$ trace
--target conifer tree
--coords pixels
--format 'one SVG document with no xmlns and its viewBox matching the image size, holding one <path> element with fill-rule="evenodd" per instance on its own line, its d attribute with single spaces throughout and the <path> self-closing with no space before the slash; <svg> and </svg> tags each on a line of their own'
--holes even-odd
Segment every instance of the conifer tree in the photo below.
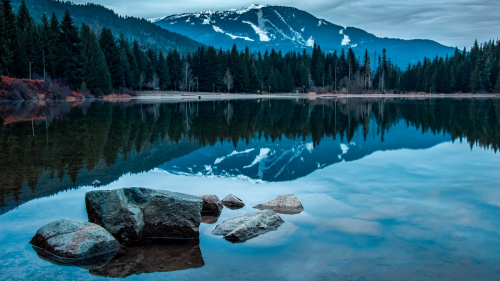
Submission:
<svg viewBox="0 0 500 281">
<path fill-rule="evenodd" d="M 10 0 L 1 0 L 2 8 L 1 10 L 4 23 L 2 24 L 4 25 L 0 34 L 1 40 L 3 41 L 4 47 L 0 47 L 8 49 L 7 51 L 0 53 L 0 63 L 2 63 L 3 73 L 6 74 L 12 73 L 13 69 L 13 62 L 14 52 L 16 44 L 16 29 L 15 24 L 16 18 Z"/>
<path fill-rule="evenodd" d="M 112 86 L 111 79 L 104 55 L 100 47 L 94 32 L 86 25 L 82 24 L 81 30 L 82 48 L 82 55 L 85 62 L 83 66 L 83 80 L 93 96 L 109 95 L 112 91 Z"/>
<path fill-rule="evenodd" d="M 111 77 L 112 84 L 114 89 L 119 89 L 125 86 L 123 69 L 120 62 L 121 52 L 119 52 L 116 41 L 112 33 L 111 29 L 104 27 L 99 36 L 99 44 L 104 55 Z"/>
<path fill-rule="evenodd" d="M 294 90 L 295 86 L 294 78 L 290 66 L 287 64 L 286 63 L 283 75 L 283 91 L 286 92 L 291 92 Z"/>
<path fill-rule="evenodd" d="M 496 93 L 500 93 L 500 71 L 499 74 L 498 73 L 495 85 L 493 92 Z"/>
<path fill-rule="evenodd" d="M 30 41 L 33 35 L 33 20 L 30 15 L 27 7 L 25 1 L 22 1 L 17 14 L 16 23 L 16 42 L 14 56 L 14 61 L 16 62 L 13 67 L 13 75 L 17 77 L 24 78 L 28 78 L 30 74 L 29 71 L 31 60 L 31 46 Z"/>
<path fill-rule="evenodd" d="M 158 64 L 157 68 L 159 80 L 159 86 L 162 90 L 166 90 L 170 85 L 171 80 L 170 79 L 169 69 L 167 61 L 163 54 L 164 53 L 160 51 L 159 57 L 158 60 Z"/>
<path fill-rule="evenodd" d="M 249 68 L 249 91 L 254 92 L 263 90 L 261 88 L 261 81 L 260 81 L 257 69 L 254 63 L 252 63 Z"/>
<path fill-rule="evenodd" d="M 57 58 L 58 72 L 60 73 L 60 77 L 65 82 L 73 89 L 78 89 L 82 81 L 82 63 L 80 53 L 80 39 L 78 29 L 75 25 L 71 16 L 67 10 L 60 24 L 60 29 L 61 31 L 59 35 L 58 46 L 58 53 Z"/>
</svg>

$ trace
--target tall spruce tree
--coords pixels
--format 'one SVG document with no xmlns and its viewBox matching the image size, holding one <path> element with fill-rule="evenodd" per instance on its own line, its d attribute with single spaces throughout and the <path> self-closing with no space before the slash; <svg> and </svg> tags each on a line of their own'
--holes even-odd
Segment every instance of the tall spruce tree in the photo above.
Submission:
<svg viewBox="0 0 500 281">
<path fill-rule="evenodd" d="M 16 17 L 13 10 L 10 0 L 1 0 L 2 5 L 1 16 L 3 17 L 4 25 L 1 32 L 0 32 L 3 43 L 7 47 L 2 47 L 8 49 L 7 51 L 0 53 L 0 59 L 3 61 L 0 61 L 3 65 L 3 74 L 11 74 L 13 71 L 13 66 L 14 52 L 16 45 Z"/>
<path fill-rule="evenodd" d="M 75 25 L 71 16 L 67 10 L 60 24 L 60 29 L 61 31 L 59 35 L 57 61 L 59 76 L 65 82 L 73 89 L 79 89 L 82 81 L 82 60 L 80 52 L 81 40 L 79 36 L 78 28 Z"/>
<path fill-rule="evenodd" d="M 30 15 L 27 7 L 25 1 L 22 1 L 17 14 L 16 21 L 16 46 L 14 54 L 14 59 L 15 63 L 13 67 L 13 75 L 20 78 L 28 78 L 30 74 L 30 68 L 32 51 L 31 48 L 32 48 L 31 41 L 34 34 L 34 22 Z"/>
<path fill-rule="evenodd" d="M 120 61 L 121 53 L 118 47 L 115 39 L 111 30 L 111 29 L 104 27 L 101 32 L 99 36 L 99 44 L 104 55 L 111 77 L 112 84 L 114 89 L 120 89 L 125 86 L 124 75 L 124 71 L 121 65 L 121 59 Z"/>
<path fill-rule="evenodd" d="M 112 86 L 111 77 L 106 62 L 105 57 L 100 47 L 94 32 L 86 25 L 82 23 L 81 32 L 82 57 L 84 58 L 83 73 L 83 80 L 93 96 L 109 95 L 112 91 Z"/>
</svg>

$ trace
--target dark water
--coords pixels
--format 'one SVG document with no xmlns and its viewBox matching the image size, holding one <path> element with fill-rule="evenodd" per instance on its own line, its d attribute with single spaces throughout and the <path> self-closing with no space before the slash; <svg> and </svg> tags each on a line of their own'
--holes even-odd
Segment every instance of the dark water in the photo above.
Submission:
<svg viewBox="0 0 500 281">
<path fill-rule="evenodd" d="M 36 104 L 32 103 L 0 103 L 0 280 L 91 280 L 109 277 L 125 277 L 135 280 L 443 280 L 500 280 L 500 159 L 497 153 L 500 143 L 500 100 L 477 99 L 427 99 L 421 100 L 331 99 L 325 100 L 271 100 L 174 103 L 107 103 L 101 102 Z M 281 215 L 286 222 L 277 230 L 240 244 L 233 244 L 210 233 L 216 224 L 201 224 L 199 243 L 149 246 L 135 249 L 124 256 L 117 257 L 102 268 L 90 270 L 53 264 L 39 258 L 28 242 L 39 227 L 59 218 L 87 219 L 83 195 L 90 190 L 128 187 L 139 186 L 196 194 L 216 194 L 221 198 L 233 192 L 248 205 L 239 210 L 224 209 L 218 222 L 253 211 L 251 207 L 286 193 L 293 193 L 302 201 L 305 211 L 296 215 Z M 102 183 L 98 188 L 90 184 L 96 179 Z"/>
</svg>

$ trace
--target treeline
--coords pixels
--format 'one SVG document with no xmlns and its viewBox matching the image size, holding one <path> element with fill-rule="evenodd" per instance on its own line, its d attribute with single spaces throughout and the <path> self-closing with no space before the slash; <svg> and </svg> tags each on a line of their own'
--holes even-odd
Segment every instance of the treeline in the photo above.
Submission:
<svg viewBox="0 0 500 281">
<path fill-rule="evenodd" d="M 370 54 L 365 50 L 364 56 L 356 56 L 352 49 L 325 53 L 320 46 L 314 46 L 311 54 L 306 51 L 284 53 L 274 50 L 255 53 L 247 49 L 241 51 L 234 45 L 231 50 L 217 49 L 211 46 L 201 46 L 195 51 L 182 55 L 176 48 L 167 53 L 146 47 L 137 40 L 130 42 L 122 34 L 118 37 L 107 27 L 96 29 L 84 23 L 78 29 L 68 11 L 60 22 L 54 12 L 49 19 L 44 13 L 38 25 L 30 15 L 26 3 L 22 1 L 17 13 L 13 12 L 10 0 L 2 0 L 0 24 L 0 72 L 5 75 L 21 78 L 34 77 L 58 81 L 68 85 L 72 90 L 95 96 L 145 89 L 195 91 L 209 92 L 218 91 L 243 93 L 274 92 L 325 92 L 362 93 L 368 90 L 387 92 L 427 92 L 440 93 L 463 92 L 500 92 L 500 41 L 486 43 L 479 46 L 476 42 L 470 52 L 456 50 L 454 56 L 431 60 L 427 58 L 403 71 L 393 63 L 384 49 L 374 62 L 370 61 Z"/>
<path fill-rule="evenodd" d="M 375 87 L 390 89 L 395 89 L 406 92 L 410 92 L 455 93 L 459 92 L 466 93 L 500 93 L 500 40 L 486 42 L 480 45 L 476 41 L 468 53 L 465 48 L 461 51 L 456 48 L 454 54 L 450 57 L 435 57 L 434 59 L 426 58 L 414 65 L 408 65 L 407 69 L 403 72 L 394 65 L 382 66 L 377 69 L 374 80 Z M 385 79 L 386 83 L 380 82 L 384 74 L 387 78 Z"/>
</svg>

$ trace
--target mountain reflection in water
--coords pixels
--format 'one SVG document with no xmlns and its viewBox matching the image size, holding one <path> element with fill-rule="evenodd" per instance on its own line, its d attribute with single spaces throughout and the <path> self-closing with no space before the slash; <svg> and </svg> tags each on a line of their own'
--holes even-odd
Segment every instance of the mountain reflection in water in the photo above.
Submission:
<svg viewBox="0 0 500 281">
<path fill-rule="evenodd" d="M 467 140 L 471 147 L 475 145 L 497 151 L 500 143 L 500 101 L 484 99 L 327 99 L 311 101 L 302 100 L 257 100 L 150 104 L 132 103 L 88 102 L 75 104 L 65 103 L 4 103 L 0 105 L 0 168 L 0 200 L 1 214 L 35 198 L 49 196 L 68 189 L 91 184 L 96 178 L 105 186 L 125 174 L 145 172 L 155 168 L 177 174 L 244 178 L 257 181 L 289 181 L 308 175 L 314 171 L 339 162 L 359 159 L 376 151 L 406 148 L 413 149 L 428 148 L 450 140 Z M 230 141 L 233 146 L 219 145 Z"/>
</svg>

